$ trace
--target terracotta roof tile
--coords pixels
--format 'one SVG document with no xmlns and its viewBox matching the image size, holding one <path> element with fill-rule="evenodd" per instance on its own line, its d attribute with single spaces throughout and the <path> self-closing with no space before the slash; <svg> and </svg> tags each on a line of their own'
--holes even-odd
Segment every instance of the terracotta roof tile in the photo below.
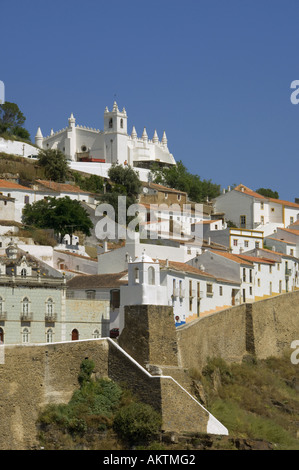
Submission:
<svg viewBox="0 0 299 470">
<path fill-rule="evenodd" d="M 125 285 L 129 282 L 125 279 L 122 279 L 127 275 L 127 271 L 119 273 L 106 274 L 88 275 L 76 275 L 71 279 L 67 281 L 67 287 L 71 289 L 86 289 L 107 288 L 121 287 L 121 285 Z"/>
<path fill-rule="evenodd" d="M 220 251 L 211 249 L 209 251 L 213 253 L 217 254 L 231 260 L 240 264 L 248 264 L 252 265 L 253 264 L 249 261 L 241 258 L 239 255 L 230 253 L 224 251 Z"/>
<path fill-rule="evenodd" d="M 19 190 L 32 191 L 32 189 L 18 184 L 7 180 L 1 179 L 0 180 L 0 189 L 14 189 Z"/>
<path fill-rule="evenodd" d="M 78 187 L 71 184 L 63 183 L 59 183 L 52 181 L 44 180 L 40 180 L 40 179 L 35 181 L 43 186 L 56 192 L 68 192 L 75 193 L 92 194 L 88 191 L 86 191 L 82 190 Z"/>
</svg>

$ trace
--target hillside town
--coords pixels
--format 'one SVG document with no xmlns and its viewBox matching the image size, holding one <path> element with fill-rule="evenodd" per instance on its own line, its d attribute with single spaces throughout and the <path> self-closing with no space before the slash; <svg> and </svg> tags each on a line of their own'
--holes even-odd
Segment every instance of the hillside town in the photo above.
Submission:
<svg viewBox="0 0 299 470">
<path fill-rule="evenodd" d="M 125 109 L 120 112 L 115 101 L 112 110 L 104 109 L 104 132 L 76 125 L 76 119 L 71 114 L 68 127 L 44 138 L 39 127 L 34 144 L 0 138 L 0 150 L 3 159 L 13 156 L 27 162 L 36 163 L 40 151 L 59 150 L 66 155 L 71 169 L 85 175 L 96 175 L 104 180 L 103 190 L 99 192 L 81 187 L 73 181 L 60 182 L 39 178 L 29 182 L 23 181 L 18 174 L 2 174 L 0 180 L 0 340 L 2 344 L 46 343 L 108 337 L 117 339 L 124 327 L 124 310 L 126 305 L 159 305 L 172 307 L 174 325 L 178 328 L 219 311 L 290 292 L 299 288 L 299 201 L 292 202 L 264 195 L 242 184 L 224 189 L 217 197 L 198 202 L 191 199 L 186 192 L 155 182 L 152 177 L 153 164 L 157 163 L 160 168 L 168 168 L 177 164 L 169 150 L 165 132 L 160 143 L 156 133 L 150 141 L 144 128 L 142 138 L 138 138 L 134 125 L 130 136 L 127 132 L 127 115 Z M 85 235 L 70 228 L 58 237 L 51 233 L 51 244 L 37 241 L 24 233 L 24 210 L 34 204 L 52 199 L 59 200 L 66 198 L 77 201 L 92 221 L 91 234 Z M 137 215 L 134 227 L 131 223 L 117 224 L 101 200 L 111 182 L 109 178 L 109 169 L 114 166 L 133 169 L 140 178 L 140 188 L 131 216 Z"/>
</svg>

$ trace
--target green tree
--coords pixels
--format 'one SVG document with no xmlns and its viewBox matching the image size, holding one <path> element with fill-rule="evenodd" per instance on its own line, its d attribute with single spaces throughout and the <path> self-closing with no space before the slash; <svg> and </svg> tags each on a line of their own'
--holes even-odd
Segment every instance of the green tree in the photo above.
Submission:
<svg viewBox="0 0 299 470">
<path fill-rule="evenodd" d="M 108 172 L 109 179 L 113 184 L 115 191 L 125 195 L 135 197 L 135 198 L 139 195 L 141 187 L 141 183 L 138 174 L 132 167 L 128 166 L 117 165 L 113 164 Z"/>
<path fill-rule="evenodd" d="M 153 409 L 153 407 L 147 404 L 137 402 L 133 402 L 128 405 L 120 409 L 116 415 L 114 421 L 114 428 L 115 430 L 121 438 L 127 441 L 131 444 L 135 444 L 146 443 L 154 438 L 160 432 L 162 421 L 160 413 Z"/>
<path fill-rule="evenodd" d="M 30 140 L 30 135 L 28 131 L 23 127 L 26 119 L 24 115 L 19 108 L 17 104 L 5 101 L 5 103 L 0 105 L 0 134 L 5 133 L 14 136 L 19 137 L 26 140 Z"/>
<path fill-rule="evenodd" d="M 45 150 L 40 150 L 38 156 L 38 163 L 40 167 L 44 168 L 45 174 L 46 177 L 56 182 L 65 182 L 69 172 L 69 166 L 66 157 L 63 152 L 58 149 L 47 149 Z"/>
<path fill-rule="evenodd" d="M 204 202 L 207 198 L 212 199 L 220 195 L 220 186 L 211 182 L 211 180 L 201 180 L 200 176 L 189 172 L 181 161 L 178 161 L 176 165 L 169 167 L 159 168 L 161 167 L 154 166 L 151 173 L 155 183 L 161 184 L 171 188 L 186 192 L 188 195 L 190 200 L 194 202 Z"/>
<path fill-rule="evenodd" d="M 87 212 L 78 200 L 73 200 L 67 196 L 63 198 L 49 198 L 46 200 L 38 201 L 32 204 L 26 204 L 26 205 L 23 211 L 23 224 L 32 227 L 47 229 L 53 229 L 56 236 L 60 235 L 61 241 L 66 234 L 71 236 L 78 231 L 88 236 L 90 236 L 93 224 Z"/>
<path fill-rule="evenodd" d="M 127 225 L 135 216 L 127 216 L 127 211 L 129 207 L 137 202 L 137 197 L 139 194 L 142 186 L 137 172 L 130 166 L 125 167 L 121 165 L 114 165 L 108 170 L 108 175 L 111 183 L 109 186 L 109 190 L 102 197 L 100 201 L 111 205 L 115 212 L 115 218 L 118 223 L 120 219 L 118 212 L 119 201 L 118 196 L 126 196 L 126 215 L 122 214 L 122 220 L 125 220 Z"/>
<path fill-rule="evenodd" d="M 256 190 L 256 192 L 266 197 L 277 199 L 279 199 L 279 195 L 277 191 L 273 191 L 272 189 L 268 188 L 260 188 Z"/>
</svg>

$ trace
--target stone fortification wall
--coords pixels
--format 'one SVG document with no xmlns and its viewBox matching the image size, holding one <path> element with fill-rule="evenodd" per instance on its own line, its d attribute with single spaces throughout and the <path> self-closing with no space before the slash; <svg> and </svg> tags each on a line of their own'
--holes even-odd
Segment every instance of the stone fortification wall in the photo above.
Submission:
<svg viewBox="0 0 299 470">
<path fill-rule="evenodd" d="M 182 366 L 188 368 L 194 367 L 200 369 L 205 365 L 208 357 L 220 357 L 229 362 L 240 362 L 244 356 L 249 354 L 261 359 L 271 356 L 280 356 L 289 350 L 293 340 L 299 339 L 299 290 L 249 304 L 244 304 L 206 316 L 177 329 L 177 341 Z"/>
<path fill-rule="evenodd" d="M 6 346 L 4 352 L 4 361 L 0 365 L 1 396 L 0 401 L 0 450 L 25 450 L 38 448 L 36 421 L 40 410 L 48 403 L 67 403 L 78 386 L 78 377 L 81 362 L 86 358 L 92 359 L 95 364 L 95 377 L 108 377 L 121 384 L 125 383 L 140 400 L 151 405 L 162 413 L 162 430 L 166 432 L 179 432 L 183 430 L 190 432 L 210 432 L 218 434 L 226 434 L 227 430 L 171 377 L 153 376 L 143 368 L 115 343 L 109 339 L 99 339 L 86 341 L 77 341 L 39 345 L 13 346 Z"/>
<path fill-rule="evenodd" d="M 177 336 L 178 344 L 182 366 L 188 368 L 196 368 L 201 369 L 205 364 L 208 357 L 221 357 L 228 361 L 239 361 L 246 353 L 246 339 L 247 333 L 246 310 L 246 304 L 241 305 L 206 316 L 177 329 Z"/>
</svg>

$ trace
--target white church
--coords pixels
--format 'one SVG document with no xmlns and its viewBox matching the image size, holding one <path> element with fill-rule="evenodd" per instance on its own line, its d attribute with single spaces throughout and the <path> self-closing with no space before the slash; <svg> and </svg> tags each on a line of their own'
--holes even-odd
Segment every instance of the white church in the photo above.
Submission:
<svg viewBox="0 0 299 470">
<path fill-rule="evenodd" d="M 169 151 L 165 131 L 160 141 L 156 131 L 150 140 L 144 127 L 141 137 L 138 136 L 134 125 L 130 136 L 127 132 L 127 114 L 125 108 L 120 111 L 116 102 L 114 102 L 111 112 L 106 106 L 104 113 L 104 130 L 93 129 L 85 126 L 77 125 L 75 118 L 72 113 L 68 121 L 68 126 L 65 128 L 56 132 L 52 129 L 49 136 L 44 137 L 39 126 L 35 139 L 35 144 L 42 149 L 58 149 L 62 151 L 71 162 L 97 162 L 105 164 L 121 164 L 128 165 L 139 168 L 150 169 L 154 161 L 162 166 L 168 166 L 175 165 L 175 160 L 173 156 Z"/>
</svg>

